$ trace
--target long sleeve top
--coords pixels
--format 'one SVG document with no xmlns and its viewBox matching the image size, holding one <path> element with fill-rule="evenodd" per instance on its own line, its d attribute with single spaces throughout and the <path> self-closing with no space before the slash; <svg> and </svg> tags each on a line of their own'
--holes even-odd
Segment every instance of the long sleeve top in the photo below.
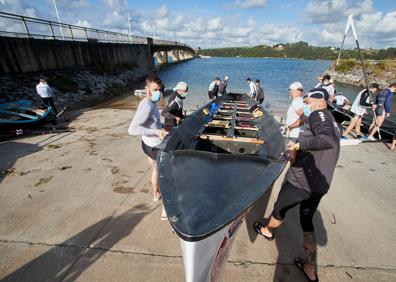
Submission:
<svg viewBox="0 0 396 282">
<path fill-rule="evenodd" d="M 53 97 L 53 91 L 50 86 L 46 83 L 44 83 L 40 82 L 40 83 L 36 85 L 36 90 L 39 95 L 43 98 L 48 98 Z"/>
<path fill-rule="evenodd" d="M 249 85 L 249 91 L 248 95 L 250 96 L 254 96 L 257 95 L 257 90 L 256 86 L 254 82 L 250 82 Z"/>
<path fill-rule="evenodd" d="M 162 141 L 157 134 L 158 130 L 162 128 L 160 120 L 160 114 L 156 104 L 152 102 L 148 99 L 144 98 L 140 103 L 136 111 L 135 115 L 130 124 L 128 131 L 129 135 L 142 135 L 142 140 L 147 146 L 153 147 L 161 143 Z"/>
<path fill-rule="evenodd" d="M 292 184 L 297 187 L 305 190 L 309 193 L 317 193 L 324 194 L 328 192 L 333 176 L 334 171 L 337 163 L 340 151 L 340 130 L 331 113 L 327 110 L 319 110 L 311 113 L 306 124 L 301 131 L 299 137 L 299 143 L 300 149 L 297 153 L 296 159 L 289 169 L 286 175 L 286 179 Z"/>
</svg>

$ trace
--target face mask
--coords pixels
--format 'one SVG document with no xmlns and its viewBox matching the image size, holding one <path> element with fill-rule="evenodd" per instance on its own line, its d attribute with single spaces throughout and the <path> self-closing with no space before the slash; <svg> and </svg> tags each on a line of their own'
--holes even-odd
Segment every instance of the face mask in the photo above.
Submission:
<svg viewBox="0 0 396 282">
<path fill-rule="evenodd" d="M 188 94 L 188 92 L 185 92 L 179 95 L 183 98 L 186 98 Z"/>
<path fill-rule="evenodd" d="M 158 102 L 160 100 L 161 96 L 161 92 L 159 90 L 152 92 L 152 94 L 151 101 L 154 102 Z"/>
<path fill-rule="evenodd" d="M 309 105 L 305 104 L 303 106 L 304 115 L 307 117 L 309 117 L 309 116 L 312 112 L 312 111 Z"/>
</svg>

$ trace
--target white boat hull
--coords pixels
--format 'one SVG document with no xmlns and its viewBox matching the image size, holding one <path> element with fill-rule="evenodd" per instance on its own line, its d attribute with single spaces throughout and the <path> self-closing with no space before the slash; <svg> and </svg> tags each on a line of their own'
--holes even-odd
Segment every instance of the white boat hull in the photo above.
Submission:
<svg viewBox="0 0 396 282">
<path fill-rule="evenodd" d="M 186 282 L 196 282 L 219 281 L 222 267 L 224 261 L 227 256 L 238 229 L 242 222 L 246 219 L 246 211 L 238 217 L 238 218 L 216 233 L 200 241 L 191 242 L 180 239 L 182 254 L 183 254 Z"/>
</svg>

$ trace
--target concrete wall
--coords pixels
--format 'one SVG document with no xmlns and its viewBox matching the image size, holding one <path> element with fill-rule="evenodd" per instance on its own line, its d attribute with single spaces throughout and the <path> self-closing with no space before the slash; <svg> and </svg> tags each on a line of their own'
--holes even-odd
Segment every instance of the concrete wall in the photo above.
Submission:
<svg viewBox="0 0 396 282">
<path fill-rule="evenodd" d="M 137 45 L 88 42 L 81 42 L 50 40 L 44 40 L 21 38 L 10 38 L 0 37 L 0 74 L 16 74 L 57 70 L 73 69 L 94 66 L 98 64 L 124 64 L 122 63 L 134 64 L 141 68 L 151 69 L 153 66 L 150 45 Z"/>
</svg>

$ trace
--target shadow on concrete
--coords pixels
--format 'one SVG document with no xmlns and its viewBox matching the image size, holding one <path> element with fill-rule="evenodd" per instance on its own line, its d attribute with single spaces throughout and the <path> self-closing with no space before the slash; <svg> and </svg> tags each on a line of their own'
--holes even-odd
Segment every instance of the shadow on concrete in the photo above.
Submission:
<svg viewBox="0 0 396 282">
<path fill-rule="evenodd" d="M 251 243 L 255 242 L 257 238 L 258 234 L 254 231 L 253 226 L 254 222 L 264 217 L 268 204 L 271 194 L 273 188 L 273 184 L 254 204 L 250 209 L 248 212 L 246 219 L 246 224 L 249 237 Z"/>
<path fill-rule="evenodd" d="M 96 261 L 106 254 L 106 251 L 112 248 L 117 242 L 131 234 L 133 230 L 143 218 L 143 217 L 152 212 L 155 208 L 150 209 L 147 205 L 138 205 L 115 217 L 111 216 L 103 219 L 85 229 L 79 233 L 60 244 L 53 247 L 49 250 L 2 279 L 1 281 L 74 281 Z M 85 241 L 88 242 L 85 246 L 80 243 Z M 105 228 L 110 223 L 112 228 Z"/>
<path fill-rule="evenodd" d="M 303 247 L 303 232 L 300 224 L 299 205 L 293 208 L 294 209 L 289 210 L 282 225 L 275 231 L 276 235 L 275 241 L 278 251 L 278 256 L 274 274 L 274 281 L 307 281 L 303 274 L 298 271 L 296 265 L 295 267 L 292 260 L 296 257 L 306 258 Z M 314 213 L 313 222 L 315 229 L 315 233 L 317 241 L 317 245 L 324 246 L 327 244 L 327 234 L 320 211 L 318 210 Z"/>
<path fill-rule="evenodd" d="M 30 154 L 40 151 L 42 147 L 36 144 L 32 144 L 24 143 L 9 141 L 10 142 L 0 143 L 0 150 L 1 154 L 0 163 L 0 184 L 7 175 L 11 175 L 21 173 L 25 172 L 15 172 L 12 168 L 18 159 Z"/>
</svg>

